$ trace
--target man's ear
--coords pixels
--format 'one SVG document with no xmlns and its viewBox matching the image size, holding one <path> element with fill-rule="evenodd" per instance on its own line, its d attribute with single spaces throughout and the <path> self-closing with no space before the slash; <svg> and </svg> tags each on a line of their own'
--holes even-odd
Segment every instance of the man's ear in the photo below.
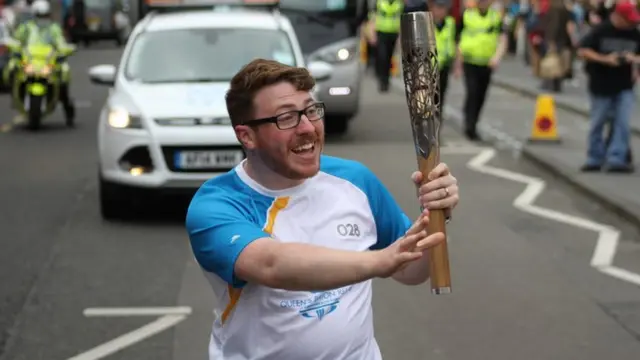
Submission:
<svg viewBox="0 0 640 360">
<path fill-rule="evenodd" d="M 249 150 L 253 150 L 256 146 L 256 134 L 254 130 L 250 127 L 245 125 L 239 125 L 234 128 L 238 141 L 242 144 L 245 149 Z"/>
</svg>

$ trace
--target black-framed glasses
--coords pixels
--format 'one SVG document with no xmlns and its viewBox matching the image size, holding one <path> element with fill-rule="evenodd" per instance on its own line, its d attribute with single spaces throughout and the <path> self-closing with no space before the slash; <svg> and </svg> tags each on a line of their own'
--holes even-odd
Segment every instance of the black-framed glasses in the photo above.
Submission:
<svg viewBox="0 0 640 360">
<path fill-rule="evenodd" d="M 285 112 L 272 117 L 252 120 L 244 123 L 244 125 L 251 126 L 256 126 L 268 123 L 274 123 L 281 130 L 285 130 L 297 127 L 301 120 L 303 114 L 312 122 L 324 118 L 325 112 L 325 106 L 323 102 L 316 102 L 301 110 L 294 110 Z"/>
</svg>

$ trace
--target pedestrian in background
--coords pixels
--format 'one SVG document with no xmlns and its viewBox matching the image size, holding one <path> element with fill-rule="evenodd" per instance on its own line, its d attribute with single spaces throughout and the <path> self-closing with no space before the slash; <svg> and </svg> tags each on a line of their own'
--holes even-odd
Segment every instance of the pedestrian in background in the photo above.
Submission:
<svg viewBox="0 0 640 360">
<path fill-rule="evenodd" d="M 577 44 L 577 37 L 574 37 L 575 33 L 575 25 L 573 13 L 568 8 L 564 0 L 551 0 L 549 8 L 543 19 L 542 23 L 544 34 L 544 49 L 545 57 L 557 57 L 559 61 L 556 62 L 560 68 L 553 71 L 558 76 L 548 77 L 544 76 L 543 88 L 555 92 L 560 92 L 564 81 L 567 77 L 572 66 L 572 58 L 571 54 L 573 50 L 574 44 Z"/>
<path fill-rule="evenodd" d="M 586 172 L 599 171 L 604 167 L 608 172 L 633 172 L 633 165 L 629 163 L 630 133 L 630 119 L 634 111 L 636 101 L 634 87 L 638 74 L 637 64 L 640 63 L 640 31 L 636 28 L 640 22 L 640 14 L 633 3 L 622 0 L 617 3 L 608 19 L 595 26 L 581 42 L 579 54 L 586 62 L 586 70 L 589 81 L 588 89 L 591 103 L 587 159 L 581 170 Z M 603 139 L 603 129 L 608 120 L 611 120 L 611 136 L 608 146 Z"/>
<path fill-rule="evenodd" d="M 392 58 L 394 54 L 400 30 L 400 22 L 401 16 L 404 11 L 404 0 L 377 0 L 376 5 L 375 21 L 376 39 L 376 49 L 377 53 L 376 62 L 376 69 L 380 92 L 389 92 Z"/>
<path fill-rule="evenodd" d="M 507 34 L 508 29 L 504 26 L 503 15 L 492 7 L 493 0 L 479 0 L 474 8 L 469 8 L 463 11 L 462 21 L 459 22 L 456 34 L 458 38 L 458 55 L 455 66 L 454 75 L 458 78 L 463 72 L 466 91 L 464 106 L 464 134 L 470 141 L 480 140 L 477 130 L 477 124 L 486 99 L 492 75 L 504 56 L 508 43 Z"/>
<path fill-rule="evenodd" d="M 544 33 L 542 25 L 542 21 L 543 14 L 541 10 L 540 2 L 537 0 L 532 0 L 532 1 L 526 11 L 521 13 L 526 31 L 526 42 L 527 64 L 531 67 L 532 73 L 535 77 L 539 76 L 540 61 L 542 57 L 544 44 L 543 37 Z"/>
<path fill-rule="evenodd" d="M 449 76 L 455 60 L 457 51 L 456 48 L 456 23 L 454 18 L 449 15 L 451 4 L 451 0 L 432 0 L 430 6 L 434 19 L 438 58 L 439 72 L 439 98 L 440 114 L 442 115 L 445 102 L 445 97 L 448 85 Z"/>
<path fill-rule="evenodd" d="M 612 2 L 604 0 L 591 0 L 589 3 L 589 9 L 586 15 L 586 23 L 591 27 L 593 27 L 608 19 L 611 11 Z"/>
</svg>

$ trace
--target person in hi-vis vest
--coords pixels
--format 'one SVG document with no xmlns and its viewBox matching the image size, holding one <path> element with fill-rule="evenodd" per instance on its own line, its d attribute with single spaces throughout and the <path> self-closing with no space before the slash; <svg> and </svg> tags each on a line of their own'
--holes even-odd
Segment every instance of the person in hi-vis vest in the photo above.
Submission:
<svg viewBox="0 0 640 360">
<path fill-rule="evenodd" d="M 379 84 L 379 90 L 386 93 L 389 89 L 391 61 L 394 53 L 400 30 L 400 21 L 404 8 L 404 0 L 377 0 L 376 5 L 375 25 L 376 35 L 376 48 L 377 52 L 376 61 L 376 71 Z"/>
<path fill-rule="evenodd" d="M 451 7 L 451 0 L 431 0 L 430 9 L 433 15 L 435 27 L 436 43 L 438 58 L 438 63 L 440 72 L 439 77 L 440 81 L 439 86 L 440 88 L 439 99 L 440 112 L 442 115 L 448 83 L 449 75 L 455 61 L 457 52 L 456 45 L 456 23 L 454 18 L 448 15 Z"/>
<path fill-rule="evenodd" d="M 492 74 L 501 61 L 506 51 L 508 42 L 506 25 L 504 25 L 503 16 L 500 12 L 492 8 L 492 0 L 478 0 L 475 7 L 464 10 L 462 18 L 458 25 L 456 33 L 458 40 L 458 55 L 454 71 L 454 76 L 458 77 L 464 72 L 466 95 L 464 104 L 465 136 L 471 140 L 480 140 L 477 131 L 477 125 L 486 97 L 491 80 Z"/>
</svg>

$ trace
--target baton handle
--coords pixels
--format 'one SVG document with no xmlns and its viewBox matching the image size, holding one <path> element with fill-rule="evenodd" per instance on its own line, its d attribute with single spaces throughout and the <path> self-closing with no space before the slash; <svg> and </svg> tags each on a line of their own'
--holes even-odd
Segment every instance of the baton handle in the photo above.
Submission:
<svg viewBox="0 0 640 360">
<path fill-rule="evenodd" d="M 441 231 L 445 235 L 445 240 L 439 244 L 427 250 L 427 254 L 429 263 L 430 283 L 432 293 L 437 295 L 451 293 L 451 280 L 446 228 L 445 224 L 446 220 L 445 212 L 441 209 L 429 210 L 429 222 L 427 228 L 428 234 L 433 234 Z M 439 150 L 436 145 L 431 150 L 427 158 L 418 156 L 418 166 L 423 178 L 423 184 L 428 182 L 427 177 L 430 172 L 436 167 L 439 162 Z"/>
</svg>

